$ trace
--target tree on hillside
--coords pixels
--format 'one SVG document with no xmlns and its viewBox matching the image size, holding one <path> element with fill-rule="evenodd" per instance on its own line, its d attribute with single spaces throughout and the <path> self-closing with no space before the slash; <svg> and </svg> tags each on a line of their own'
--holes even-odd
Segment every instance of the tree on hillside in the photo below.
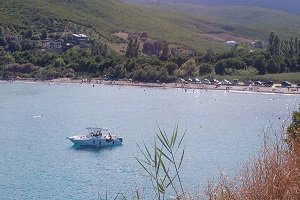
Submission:
<svg viewBox="0 0 300 200">
<path fill-rule="evenodd" d="M 298 45 L 298 55 L 295 56 L 300 58 L 300 40 L 299 38 Z"/>
<path fill-rule="evenodd" d="M 23 35 L 24 38 L 27 38 L 31 39 L 33 37 L 33 33 L 32 29 L 28 29 L 30 30 L 25 31 Z"/>
<path fill-rule="evenodd" d="M 281 51 L 279 50 L 281 50 L 280 47 L 280 40 L 278 36 L 276 35 L 274 39 L 274 45 L 273 43 L 274 53 L 275 56 L 280 56 Z"/>
<path fill-rule="evenodd" d="M 266 64 L 267 66 L 266 61 L 267 60 L 263 57 L 259 57 L 255 59 L 254 65 L 253 67 L 257 69 L 259 73 L 260 74 L 262 75 L 266 73 Z"/>
<path fill-rule="evenodd" d="M 267 72 L 270 74 L 272 74 L 279 73 L 280 69 L 279 65 L 278 64 L 275 60 L 276 59 L 271 59 L 268 63 L 267 67 L 266 68 Z"/>
<path fill-rule="evenodd" d="M 286 57 L 290 56 L 289 55 L 289 42 L 287 40 L 283 40 L 282 42 L 281 40 L 281 47 L 282 55 Z"/>
<path fill-rule="evenodd" d="M 213 69 L 213 66 L 209 63 L 205 63 L 201 65 L 200 64 L 199 73 L 200 75 L 204 75 L 212 73 Z"/>
<path fill-rule="evenodd" d="M 4 54 L 0 56 L 0 65 L 8 64 L 12 63 L 16 62 L 15 61 L 14 57 L 10 54 L 8 53 L 4 53 Z"/>
<path fill-rule="evenodd" d="M 274 32 L 271 32 L 269 36 L 269 37 L 268 41 L 270 46 L 272 46 L 275 36 Z"/>
<path fill-rule="evenodd" d="M 132 58 L 133 44 L 133 39 L 130 39 L 126 50 L 126 57 L 128 58 Z"/>
<path fill-rule="evenodd" d="M 225 61 L 223 60 L 219 61 L 215 64 L 215 73 L 219 75 L 223 75 L 225 74 L 225 70 L 227 66 Z"/>
<path fill-rule="evenodd" d="M 102 56 L 107 57 L 109 54 L 109 50 L 106 44 L 105 43 L 102 47 Z"/>
<path fill-rule="evenodd" d="M 280 56 L 281 52 L 282 43 L 280 41 L 279 37 L 272 32 L 271 33 L 269 37 L 269 47 L 268 49 L 271 56 Z"/>
<path fill-rule="evenodd" d="M 268 40 L 269 50 L 270 54 L 273 55 L 274 55 L 274 51 L 275 52 L 273 44 L 274 44 L 275 35 L 274 32 L 271 32 Z"/>
<path fill-rule="evenodd" d="M 167 70 L 169 75 L 174 75 L 175 70 L 177 70 L 179 68 L 178 65 L 177 65 L 174 63 L 170 62 L 166 64 L 165 67 Z"/>
<path fill-rule="evenodd" d="M 0 46 L 4 46 L 3 47 L 7 45 L 6 39 L 4 38 L 5 37 L 0 35 Z"/>
<path fill-rule="evenodd" d="M 137 65 L 137 64 L 136 60 L 130 60 L 128 59 L 124 65 L 125 69 L 129 72 L 133 72 Z"/>
<path fill-rule="evenodd" d="M 298 54 L 300 60 L 300 39 L 298 42 Z"/>
<path fill-rule="evenodd" d="M 4 36 L 4 32 L 3 27 L 0 27 L 0 37 L 3 36 Z"/>
<path fill-rule="evenodd" d="M 48 35 L 47 30 L 45 28 L 41 30 L 41 34 L 40 38 L 43 40 L 47 39 Z"/>
<path fill-rule="evenodd" d="M 210 63 L 214 63 L 216 58 L 216 56 L 213 51 L 214 50 L 208 49 L 210 50 L 207 50 L 206 54 L 199 57 L 199 59 L 198 57 L 196 61 L 199 63 L 204 63 L 202 62 Z"/>
<path fill-rule="evenodd" d="M 299 54 L 299 42 L 297 37 L 296 36 L 294 43 L 295 52 L 295 56 L 298 56 Z"/>
<path fill-rule="evenodd" d="M 169 52 L 170 54 L 169 46 L 168 42 L 164 41 L 163 43 L 163 47 L 161 57 L 160 55 L 160 60 L 165 61 L 167 61 L 169 58 Z"/>
<path fill-rule="evenodd" d="M 180 56 L 176 56 L 178 57 L 172 59 L 174 63 L 178 65 L 179 67 L 183 65 L 184 63 L 188 61 L 188 58 L 187 57 L 183 57 L 179 55 Z"/>
<path fill-rule="evenodd" d="M 235 45 L 232 49 L 232 52 L 235 57 L 241 57 L 246 55 L 249 54 L 250 50 L 251 52 L 251 47 L 249 45 L 245 44 L 237 44 L 239 45 Z"/>
<path fill-rule="evenodd" d="M 24 39 L 26 40 L 22 40 L 20 43 L 21 46 L 23 51 L 29 50 L 33 50 L 34 48 L 34 44 L 32 40 L 30 39 Z"/>
<path fill-rule="evenodd" d="M 64 58 L 59 57 L 55 60 L 54 65 L 56 67 L 65 67 L 65 63 L 63 59 Z"/>
<path fill-rule="evenodd" d="M 128 46 L 127 45 L 126 56 L 128 58 L 136 58 L 138 56 L 140 43 L 137 38 L 133 39 L 130 39 Z"/>
<path fill-rule="evenodd" d="M 197 63 L 196 65 L 195 59 L 191 59 L 189 60 L 180 67 L 179 72 L 180 76 L 183 77 L 196 77 L 196 76 L 198 72 L 197 67 Z"/>
<path fill-rule="evenodd" d="M 294 41 L 293 37 L 291 37 L 289 43 L 289 57 L 293 57 L 295 53 L 295 48 Z"/>
<path fill-rule="evenodd" d="M 108 54 L 108 48 L 106 44 L 103 44 L 99 42 L 93 40 L 91 43 L 92 43 L 91 53 L 95 56 L 100 56 L 101 58 L 105 57 L 104 58 L 108 56 L 109 52 Z"/>
<path fill-rule="evenodd" d="M 159 71 L 158 76 L 160 82 L 168 82 L 170 78 L 169 79 L 169 75 L 167 69 L 165 67 L 161 67 Z"/>
<path fill-rule="evenodd" d="M 296 58 L 287 58 L 284 60 L 284 64 L 287 69 L 289 69 L 287 70 L 291 72 L 295 72 L 299 71 L 297 60 Z M 283 72 L 285 72 L 284 70 Z"/>
<path fill-rule="evenodd" d="M 227 58 L 229 59 L 224 59 L 220 61 L 217 62 L 215 66 L 215 70 L 216 74 L 223 75 L 230 75 L 235 70 L 243 70 L 247 67 L 245 62 L 240 58 Z"/>
<path fill-rule="evenodd" d="M 117 65 L 113 67 L 109 67 L 105 72 L 108 77 L 114 79 L 122 78 L 126 77 L 126 70 L 123 65 Z"/>
<path fill-rule="evenodd" d="M 19 42 L 15 41 L 13 41 L 9 43 L 7 49 L 8 51 L 13 52 L 17 51 L 21 51 L 22 48 Z"/>
</svg>

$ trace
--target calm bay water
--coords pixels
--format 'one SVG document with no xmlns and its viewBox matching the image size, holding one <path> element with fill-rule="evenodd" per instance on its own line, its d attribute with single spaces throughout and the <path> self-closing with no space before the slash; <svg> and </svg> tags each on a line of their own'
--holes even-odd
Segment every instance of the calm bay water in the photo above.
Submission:
<svg viewBox="0 0 300 200">
<path fill-rule="evenodd" d="M 0 199 L 97 199 L 98 195 L 124 193 L 129 197 L 136 188 L 144 189 L 147 194 L 150 190 L 150 182 L 141 175 L 142 170 L 135 160 L 135 156 L 142 157 L 135 143 L 143 141 L 147 144 L 152 144 L 158 125 L 170 133 L 178 121 L 181 133 L 187 130 L 187 134 L 183 144 L 186 148 L 186 154 L 182 176 L 190 191 L 195 192 L 201 189 L 208 180 L 222 171 L 232 174 L 236 173 L 243 163 L 258 150 L 263 132 L 272 125 L 274 129 L 278 129 L 300 103 L 300 96 L 296 96 L 265 94 L 247 94 L 219 91 L 212 91 L 192 90 L 185 92 L 180 89 L 158 89 L 117 86 L 90 85 L 64 84 L 50 85 L 43 83 L 13 83 L 1 82 L 0 90 Z M 124 137 L 124 144 L 120 147 L 109 149 L 74 149 L 71 142 L 65 139 L 68 136 L 83 132 L 85 127 L 92 126 L 108 128 L 113 132 Z"/>
</svg>

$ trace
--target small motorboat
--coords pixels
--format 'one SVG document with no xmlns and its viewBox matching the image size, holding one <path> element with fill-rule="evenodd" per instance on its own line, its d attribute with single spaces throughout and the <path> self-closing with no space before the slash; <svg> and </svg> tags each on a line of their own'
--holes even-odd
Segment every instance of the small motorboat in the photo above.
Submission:
<svg viewBox="0 0 300 200">
<path fill-rule="evenodd" d="M 122 145 L 123 139 L 122 137 L 117 137 L 116 135 L 112 135 L 111 133 L 106 134 L 102 133 L 109 130 L 108 129 L 98 128 L 85 128 L 88 130 L 88 134 L 82 135 L 78 135 L 67 137 L 67 139 L 68 139 L 76 145 L 79 146 L 84 146 L 103 147 L 108 147 Z"/>
</svg>

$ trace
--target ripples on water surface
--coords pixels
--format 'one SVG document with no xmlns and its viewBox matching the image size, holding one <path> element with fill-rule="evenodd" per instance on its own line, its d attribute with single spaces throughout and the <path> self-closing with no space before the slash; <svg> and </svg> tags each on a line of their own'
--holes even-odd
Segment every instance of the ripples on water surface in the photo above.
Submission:
<svg viewBox="0 0 300 200">
<path fill-rule="evenodd" d="M 91 85 L 62 84 L 52 85 L 41 83 L 36 84 L 22 83 L 0 83 L 0 181 L 0 199 L 96 199 L 100 193 L 103 197 L 106 192 L 113 194 L 122 192 L 131 197 L 133 189 L 139 188 L 149 192 L 150 182 L 141 175 L 142 170 L 135 160 L 135 156 L 141 156 L 136 143 L 142 141 L 148 144 L 152 144 L 158 124 L 170 133 L 178 121 L 181 132 L 187 129 L 187 135 L 184 141 L 186 152 L 183 173 L 184 182 L 193 193 L 201 189 L 208 180 L 222 171 L 233 174 L 237 171 L 243 162 L 257 151 L 260 143 L 260 137 L 265 129 L 272 124 L 275 129 L 279 129 L 285 119 L 288 119 L 290 113 L 296 109 L 300 102 L 300 96 L 249 94 L 234 93 L 221 91 L 184 90 L 178 89 L 164 89 L 111 86 L 96 85 L 93 89 Z M 83 131 L 87 126 L 98 126 L 107 128 L 125 138 L 123 146 L 110 149 L 92 149 L 88 148 L 80 149 L 73 148 L 71 142 L 64 138 Z"/>
</svg>

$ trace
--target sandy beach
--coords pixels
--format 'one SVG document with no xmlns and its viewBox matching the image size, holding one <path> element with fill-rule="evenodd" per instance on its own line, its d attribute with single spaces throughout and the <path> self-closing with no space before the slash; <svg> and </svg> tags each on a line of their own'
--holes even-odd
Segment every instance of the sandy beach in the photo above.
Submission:
<svg viewBox="0 0 300 200">
<path fill-rule="evenodd" d="M 187 83 L 146 83 L 142 82 L 122 81 L 108 81 L 96 79 L 88 80 L 85 79 L 81 80 L 77 80 L 66 78 L 60 78 L 56 79 L 44 81 L 29 79 L 23 79 L 15 80 L 15 82 L 41 82 L 51 84 L 57 84 L 61 83 L 66 84 L 88 84 L 92 86 L 95 86 L 99 84 L 106 85 L 113 85 L 133 87 L 145 87 L 150 88 L 148 87 L 159 88 L 178 88 L 186 90 L 190 89 L 195 90 L 220 90 L 232 92 L 251 93 L 256 93 L 279 94 L 287 94 L 300 95 L 300 87 L 281 87 L 280 84 L 275 84 L 271 87 L 261 86 L 229 85 L 215 85 L 209 84 Z"/>
<path fill-rule="evenodd" d="M 275 84 L 271 87 L 250 85 L 251 86 L 239 85 L 216 85 L 210 84 L 188 83 L 147 83 L 143 82 L 121 81 L 109 81 L 96 79 L 88 80 L 85 79 L 81 80 L 65 78 L 58 78 L 60 79 L 46 80 L 20 79 L 12 81 L 3 81 L 6 82 L 38 82 L 52 84 L 88 84 L 92 86 L 99 85 L 99 84 L 106 85 L 113 85 L 133 87 L 162 88 L 178 88 L 186 90 L 190 89 L 195 90 L 217 90 L 233 92 L 248 93 L 256 93 L 277 94 L 283 94 L 300 95 L 300 87 L 283 87 L 279 84 Z"/>
</svg>

